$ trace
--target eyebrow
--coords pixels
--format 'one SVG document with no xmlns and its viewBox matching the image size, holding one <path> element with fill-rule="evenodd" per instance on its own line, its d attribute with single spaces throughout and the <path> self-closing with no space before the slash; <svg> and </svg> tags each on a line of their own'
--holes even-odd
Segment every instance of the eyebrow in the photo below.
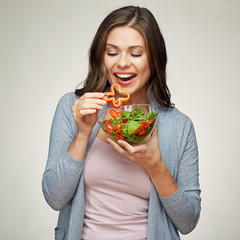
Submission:
<svg viewBox="0 0 240 240">
<path fill-rule="evenodd" d="M 136 48 L 140 48 L 145 49 L 143 46 L 139 45 L 135 45 L 128 47 L 131 49 Z M 110 46 L 116 49 L 119 49 L 119 47 L 113 44 L 108 43 L 107 42 L 106 47 L 109 46 Z"/>
</svg>

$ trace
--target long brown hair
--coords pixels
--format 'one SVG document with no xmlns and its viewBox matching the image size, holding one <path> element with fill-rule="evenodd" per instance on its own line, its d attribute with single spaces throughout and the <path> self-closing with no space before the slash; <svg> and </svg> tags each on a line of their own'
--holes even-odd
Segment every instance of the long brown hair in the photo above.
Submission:
<svg viewBox="0 0 240 240">
<path fill-rule="evenodd" d="M 103 91 L 104 88 L 109 85 L 107 78 L 107 72 L 103 62 L 107 37 L 110 31 L 116 27 L 127 26 L 137 30 L 143 35 L 147 46 L 148 58 L 151 74 L 148 83 L 148 95 L 152 89 L 155 97 L 159 104 L 165 107 L 171 107 L 175 106 L 170 102 L 171 95 L 166 82 L 166 72 L 167 56 L 164 39 L 161 33 L 158 25 L 153 15 L 148 9 L 132 6 L 125 6 L 110 13 L 103 21 L 99 27 L 92 43 L 89 53 L 89 68 L 87 77 L 83 83 L 83 88 L 75 90 L 76 95 L 80 96 L 87 92 Z"/>
</svg>

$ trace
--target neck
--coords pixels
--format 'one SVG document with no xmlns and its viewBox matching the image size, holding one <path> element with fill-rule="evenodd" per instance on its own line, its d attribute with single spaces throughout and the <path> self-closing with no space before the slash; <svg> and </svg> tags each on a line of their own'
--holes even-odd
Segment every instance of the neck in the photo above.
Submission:
<svg viewBox="0 0 240 240">
<path fill-rule="evenodd" d="M 148 92 L 146 88 L 143 88 L 141 89 L 136 92 L 132 93 L 130 98 L 128 102 L 125 103 L 125 105 L 136 104 L 150 104 L 150 100 L 147 93 Z"/>
</svg>

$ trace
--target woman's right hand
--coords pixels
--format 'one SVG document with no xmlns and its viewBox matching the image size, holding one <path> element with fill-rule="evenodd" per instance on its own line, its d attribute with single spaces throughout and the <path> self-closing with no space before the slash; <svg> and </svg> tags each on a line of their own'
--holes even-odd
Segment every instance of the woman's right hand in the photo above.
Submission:
<svg viewBox="0 0 240 240">
<path fill-rule="evenodd" d="M 98 111 L 103 108 L 103 107 L 106 103 L 107 102 L 103 100 L 100 98 L 104 98 L 104 94 L 99 92 L 88 92 L 90 93 L 86 93 L 74 102 L 74 104 L 72 107 L 72 111 L 73 117 L 78 129 L 77 134 L 78 135 L 89 137 L 91 136 L 93 126 L 96 124 L 97 119 Z"/>
</svg>

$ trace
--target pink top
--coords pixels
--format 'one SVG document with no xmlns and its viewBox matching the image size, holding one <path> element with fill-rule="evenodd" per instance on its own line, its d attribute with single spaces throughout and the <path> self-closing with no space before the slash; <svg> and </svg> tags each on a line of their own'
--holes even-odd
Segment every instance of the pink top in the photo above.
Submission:
<svg viewBox="0 0 240 240">
<path fill-rule="evenodd" d="M 85 213 L 82 239 L 85 240 L 118 240 L 122 239 L 135 240 L 147 240 L 148 203 L 150 192 L 150 180 L 148 175 L 144 169 L 139 165 L 124 157 L 116 153 L 112 146 L 96 138 L 90 150 L 86 159 L 84 174 L 85 182 Z"/>
</svg>

